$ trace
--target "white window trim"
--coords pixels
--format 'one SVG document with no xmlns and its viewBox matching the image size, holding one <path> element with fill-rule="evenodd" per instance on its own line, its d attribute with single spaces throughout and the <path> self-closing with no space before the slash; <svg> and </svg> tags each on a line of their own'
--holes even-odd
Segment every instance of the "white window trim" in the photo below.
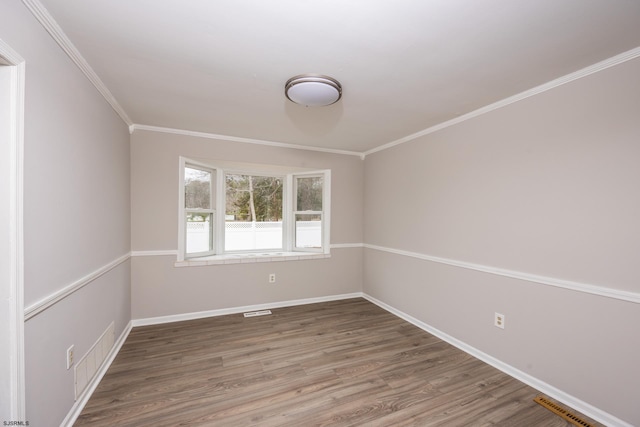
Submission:
<svg viewBox="0 0 640 427">
<path fill-rule="evenodd" d="M 189 257 L 186 256 L 186 238 L 185 215 L 188 210 L 185 206 L 185 194 L 184 190 L 185 178 L 185 167 L 189 166 L 198 169 L 210 172 L 212 177 L 217 176 L 217 170 L 213 169 L 210 165 L 200 162 L 182 157 L 180 157 L 179 182 L 179 211 L 178 215 L 180 223 L 178 230 L 178 261 L 183 261 L 188 258 L 215 255 L 217 249 L 216 244 L 217 240 L 214 240 L 214 250 L 190 254 Z M 210 202 L 213 209 L 207 210 L 214 214 L 212 216 L 214 222 L 213 226 L 217 225 L 218 221 L 218 213 L 219 209 L 215 209 L 217 205 L 213 205 L 214 201 L 213 196 Z M 218 230 L 214 230 L 214 239 L 216 234 Z M 213 192 L 213 185 L 211 185 L 210 191 Z"/>
<path fill-rule="evenodd" d="M 304 173 L 297 173 L 290 175 L 294 184 L 292 186 L 292 206 L 290 210 L 292 217 L 289 223 L 291 236 L 290 242 L 294 251 L 299 252 L 326 253 L 330 245 L 329 238 L 329 233 L 326 231 L 330 229 L 330 208 L 328 211 L 325 207 L 330 205 L 330 181 L 331 177 L 330 170 L 323 170 L 319 171 L 312 171 Z M 298 214 L 316 214 L 320 213 L 322 219 L 321 226 L 323 234 L 322 239 L 322 248 L 307 248 L 295 246 L 296 238 L 295 228 L 296 222 L 294 217 Z M 307 177 L 323 177 L 323 199 L 322 201 L 323 211 L 299 211 L 297 205 L 297 187 L 296 178 L 304 178 Z"/>
<path fill-rule="evenodd" d="M 303 168 L 274 166 L 259 164 L 241 164 L 221 161 L 205 162 L 181 156 L 179 160 L 178 238 L 178 254 L 175 266 L 194 266 L 224 264 L 258 262 L 285 261 L 328 258 L 330 254 L 331 170 L 327 169 L 320 170 Z M 226 174 L 238 174 L 260 176 L 283 177 L 283 248 L 269 251 L 262 250 L 254 251 L 224 251 L 225 234 Z M 186 165 L 213 172 L 216 177 L 215 199 L 213 207 L 215 224 L 214 237 L 214 253 L 191 254 L 186 258 L 186 241 L 184 185 L 184 171 Z M 295 248 L 295 237 L 294 190 L 294 177 L 323 176 L 322 248 Z"/>
</svg>

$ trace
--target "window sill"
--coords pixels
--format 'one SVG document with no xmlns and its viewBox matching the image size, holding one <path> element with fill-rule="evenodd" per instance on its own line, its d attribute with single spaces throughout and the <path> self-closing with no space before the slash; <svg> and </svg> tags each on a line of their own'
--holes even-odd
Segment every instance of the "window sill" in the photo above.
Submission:
<svg viewBox="0 0 640 427">
<path fill-rule="evenodd" d="M 279 252 L 275 253 L 259 253 L 231 254 L 202 257 L 181 261 L 174 262 L 174 267 L 187 267 L 232 264 L 257 263 L 271 262 L 294 261 L 331 258 L 331 254 L 325 253 L 286 252 Z"/>
</svg>

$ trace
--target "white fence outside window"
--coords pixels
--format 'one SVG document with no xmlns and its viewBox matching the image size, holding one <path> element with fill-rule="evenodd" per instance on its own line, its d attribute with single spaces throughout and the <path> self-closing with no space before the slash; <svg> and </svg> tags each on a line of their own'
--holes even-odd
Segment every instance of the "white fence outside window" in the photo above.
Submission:
<svg viewBox="0 0 640 427">
<path fill-rule="evenodd" d="M 282 248 L 282 222 L 225 222 L 225 251 L 250 250 L 273 249 Z M 208 250 L 208 242 L 210 230 L 210 224 L 208 220 L 201 222 L 187 222 L 187 253 L 194 253 Z M 322 242 L 321 221 L 297 221 L 296 226 L 296 246 L 301 247 L 321 247 Z"/>
</svg>

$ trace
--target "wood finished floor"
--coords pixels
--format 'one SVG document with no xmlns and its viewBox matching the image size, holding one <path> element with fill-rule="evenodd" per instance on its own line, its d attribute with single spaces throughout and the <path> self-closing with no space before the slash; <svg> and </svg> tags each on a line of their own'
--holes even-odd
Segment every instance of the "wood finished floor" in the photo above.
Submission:
<svg viewBox="0 0 640 427">
<path fill-rule="evenodd" d="M 134 328 L 111 366 L 76 422 L 76 426 L 359 426 L 568 426 L 572 425 L 534 402 L 537 391 L 363 299 L 346 300 L 276 309 L 271 316 L 244 318 L 242 314 Z"/>
</svg>

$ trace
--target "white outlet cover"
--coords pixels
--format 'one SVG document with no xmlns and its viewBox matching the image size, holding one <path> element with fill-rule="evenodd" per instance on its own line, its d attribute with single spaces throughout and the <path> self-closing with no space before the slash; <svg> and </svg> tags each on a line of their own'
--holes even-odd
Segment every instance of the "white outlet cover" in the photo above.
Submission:
<svg viewBox="0 0 640 427">
<path fill-rule="evenodd" d="M 66 369 L 69 370 L 74 363 L 74 345 L 72 345 L 67 349 L 66 354 Z"/>
<path fill-rule="evenodd" d="M 494 326 L 503 329 L 505 328 L 505 316 L 502 314 L 496 312 L 494 315 Z"/>
</svg>

